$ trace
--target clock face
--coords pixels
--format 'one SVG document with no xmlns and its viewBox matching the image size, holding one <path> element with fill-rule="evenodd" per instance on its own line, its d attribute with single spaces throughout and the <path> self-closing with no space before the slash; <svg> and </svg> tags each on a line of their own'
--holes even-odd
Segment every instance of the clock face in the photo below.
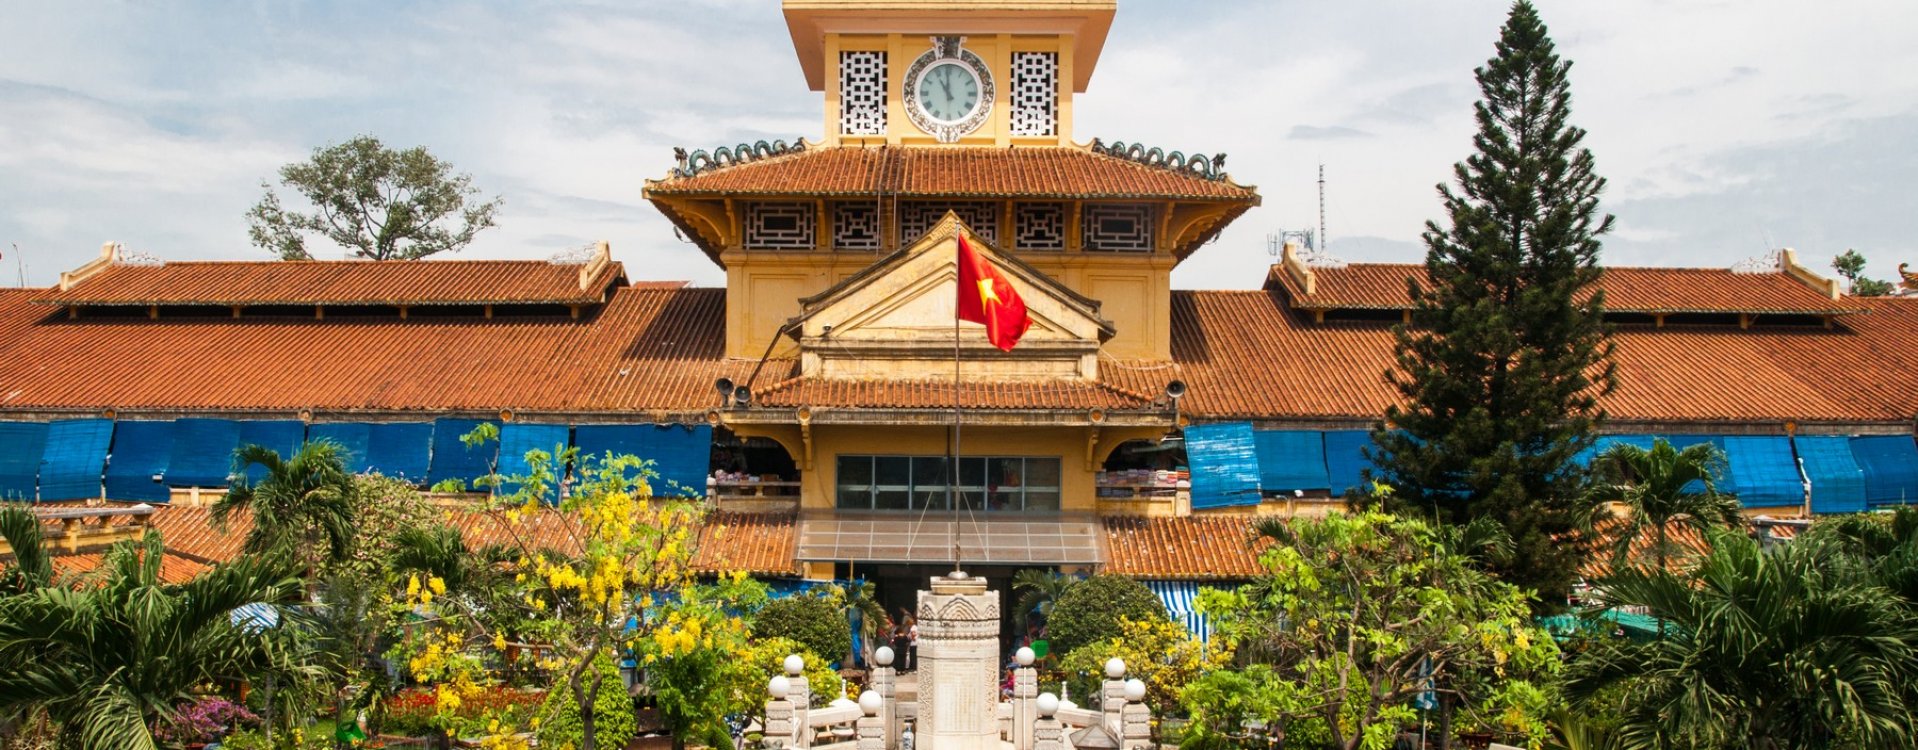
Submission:
<svg viewBox="0 0 1918 750">
<path fill-rule="evenodd" d="M 967 118 L 978 106 L 981 100 L 981 85 L 977 74 L 968 66 L 956 61 L 943 61 L 927 67 L 919 79 L 917 90 L 917 104 L 931 118 L 942 123 L 957 123 Z"/>
</svg>

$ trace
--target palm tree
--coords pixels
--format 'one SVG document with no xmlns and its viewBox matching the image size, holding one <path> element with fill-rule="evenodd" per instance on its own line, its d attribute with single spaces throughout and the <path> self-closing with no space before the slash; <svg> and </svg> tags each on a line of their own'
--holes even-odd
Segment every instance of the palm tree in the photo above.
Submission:
<svg viewBox="0 0 1918 750">
<path fill-rule="evenodd" d="M 290 551 L 307 564 L 309 578 L 317 571 L 316 553 L 323 548 L 325 561 L 343 561 L 351 549 L 357 485 L 346 468 L 341 446 L 328 440 L 305 443 L 290 459 L 283 459 L 276 451 L 257 445 L 245 445 L 235 451 L 233 485 L 211 509 L 214 522 L 223 529 L 229 517 L 242 508 L 250 512 L 253 521 L 242 548 L 248 553 L 263 554 L 278 550 Z M 258 464 L 267 474 L 256 484 L 246 479 L 247 469 Z"/>
<path fill-rule="evenodd" d="M 870 653 L 879 646 L 873 640 L 880 624 L 885 622 L 887 616 L 884 607 L 876 598 L 876 585 L 870 581 L 852 581 L 836 586 L 838 598 L 847 611 L 848 618 L 858 618 L 857 631 L 866 652 Z M 851 666 L 858 654 L 849 653 L 845 664 Z"/>
<path fill-rule="evenodd" d="M 164 550 L 160 532 L 151 530 L 143 539 L 115 544 L 91 579 L 73 587 L 49 585 L 0 600 L 0 702 L 0 714 L 42 708 L 60 726 L 64 747 L 155 749 L 151 728 L 192 695 L 192 690 L 212 682 L 250 680 L 272 675 L 294 684 L 316 675 L 302 660 L 301 650 L 278 631 L 252 632 L 231 617 L 235 609 L 248 604 L 286 605 L 298 600 L 302 588 L 286 558 L 249 556 L 213 568 L 183 585 L 162 584 L 159 577 Z"/>
<path fill-rule="evenodd" d="M 1918 619 L 1874 580 L 1863 564 L 1834 545 L 1803 539 L 1768 551 L 1740 533 L 1713 529 L 1710 548 L 1690 576 L 1650 567 L 1617 568 L 1605 581 L 1598 596 L 1600 607 L 1643 606 L 1670 624 L 1669 637 L 1644 642 L 1602 638 L 1569 667 L 1568 695 L 1586 702 L 1600 691 L 1617 686 L 1625 715 L 1621 738 L 1656 746 L 1747 747 L 1830 747 L 1840 738 L 1857 747 L 1911 747 L 1913 710 L 1907 688 L 1918 676 Z"/>
<path fill-rule="evenodd" d="M 1724 458 L 1714 446 L 1702 443 L 1679 450 L 1661 437 L 1649 450 L 1628 444 L 1615 444 L 1600 455 L 1595 463 L 1598 480 L 1592 488 L 1593 527 L 1597 528 L 1616 518 L 1618 525 L 1608 533 L 1612 533 L 1612 566 L 1616 568 L 1627 563 L 1632 551 L 1649 533 L 1654 564 L 1659 570 L 1666 567 L 1672 554 L 1670 531 L 1676 524 L 1692 528 L 1704 535 L 1716 528 L 1736 527 L 1741 523 L 1737 498 L 1717 493 L 1715 480 L 1724 470 Z M 1607 506 L 1613 502 L 1624 506 L 1626 513 L 1616 514 Z"/>
<path fill-rule="evenodd" d="M 44 549 L 41 522 L 28 508 L 18 505 L 0 506 L 0 537 L 7 541 L 14 557 L 14 564 L 0 572 L 0 596 L 27 592 L 50 585 L 53 579 L 51 561 Z"/>
<path fill-rule="evenodd" d="M 1052 604 L 1069 589 L 1082 580 L 1079 576 L 1068 575 L 1053 571 L 1038 569 L 1024 569 L 1015 573 L 1011 587 L 1016 591 L 1023 591 L 1015 605 L 1015 620 L 1017 629 L 1022 635 L 1027 628 L 1027 622 L 1032 612 L 1037 611 L 1042 615 L 1049 616 Z"/>
</svg>

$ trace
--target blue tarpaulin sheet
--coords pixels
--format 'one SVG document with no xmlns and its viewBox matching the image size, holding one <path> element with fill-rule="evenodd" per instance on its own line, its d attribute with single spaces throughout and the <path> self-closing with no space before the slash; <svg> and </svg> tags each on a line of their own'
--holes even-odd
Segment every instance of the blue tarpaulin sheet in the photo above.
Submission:
<svg viewBox="0 0 1918 750">
<path fill-rule="evenodd" d="M 402 478 L 418 485 L 429 476 L 430 454 L 436 427 L 433 423 L 393 422 L 389 423 L 372 423 L 368 427 L 366 470 L 390 477 Z"/>
<path fill-rule="evenodd" d="M 170 493 L 164 480 L 173 450 L 175 423 L 166 421 L 120 421 L 115 424 L 112 445 L 105 476 L 106 497 L 113 500 L 153 502 L 169 502 Z"/>
<path fill-rule="evenodd" d="M 1853 456 L 1864 474 L 1867 502 L 1873 504 L 1907 504 L 1918 503 L 1918 445 L 1911 436 L 1903 435 L 1885 436 L 1858 436 L 1850 438 Z"/>
<path fill-rule="evenodd" d="M 529 451 L 540 450 L 555 456 L 569 445 L 570 427 L 562 424 L 537 424 L 507 423 L 501 427 L 499 447 L 499 473 L 504 476 L 520 475 L 528 472 L 530 468 L 525 456 Z M 500 494 L 508 494 L 518 491 L 517 483 L 505 483 L 499 489 Z M 557 488 L 548 486 L 548 500 L 557 500 Z M 562 474 L 559 468 L 553 468 L 555 475 Z"/>
<path fill-rule="evenodd" d="M 37 498 L 37 480 L 48 434 L 48 424 L 40 422 L 0 422 L 0 501 L 31 501 Z"/>
<path fill-rule="evenodd" d="M 1648 450 L 1652 448 L 1656 436 L 1650 435 L 1639 434 L 1635 435 L 1604 435 L 1596 437 L 1592 446 L 1579 453 L 1576 460 L 1585 465 L 1589 466 L 1596 457 L 1603 454 L 1614 445 L 1627 444 Z"/>
<path fill-rule="evenodd" d="M 254 420 L 240 422 L 238 445 L 258 445 L 273 450 L 284 460 L 291 460 L 304 444 L 306 426 L 303 422 L 295 420 Z M 249 483 L 258 483 L 266 474 L 265 466 L 253 465 L 246 468 L 246 475 Z"/>
<path fill-rule="evenodd" d="M 239 423 L 234 420 L 186 418 L 175 421 L 172 452 L 165 477 L 167 485 L 183 487 L 226 487 L 229 483 L 234 451 L 239 442 Z"/>
<path fill-rule="evenodd" d="M 666 424 L 600 424 L 576 426 L 574 437 L 582 459 L 590 456 L 595 462 L 603 460 L 606 454 L 635 456 L 653 461 L 653 470 L 659 475 L 650 482 L 653 494 L 659 496 L 704 496 L 710 468 L 712 444 L 711 427 L 705 424 L 689 426 Z"/>
<path fill-rule="evenodd" d="M 1804 485 L 1789 438 L 1784 436 L 1724 436 L 1722 440 L 1722 447 L 1726 454 L 1731 482 L 1737 488 L 1740 502 L 1743 506 L 1763 508 L 1791 506 L 1802 506 L 1804 502 Z"/>
<path fill-rule="evenodd" d="M 1315 431 L 1289 430 L 1257 430 L 1254 434 L 1262 490 L 1268 492 L 1289 492 L 1295 490 L 1325 490 L 1332 486 L 1328 477 L 1323 433 Z"/>
<path fill-rule="evenodd" d="M 339 446 L 342 458 L 347 470 L 355 474 L 367 472 L 368 462 L 368 443 L 370 426 L 364 423 L 317 423 L 308 427 L 307 440 L 311 442 L 327 441 Z"/>
<path fill-rule="evenodd" d="M 113 421 L 104 419 L 79 419 L 50 422 L 39 475 L 40 498 L 46 501 L 97 498 L 101 496 L 104 467 L 114 431 Z"/>
<path fill-rule="evenodd" d="M 1184 430 L 1185 445 L 1191 472 L 1191 495 L 1193 508 L 1211 508 L 1244 505 L 1257 505 L 1260 501 L 1260 471 L 1253 428 L 1248 422 L 1195 425 Z"/>
<path fill-rule="evenodd" d="M 1362 430 L 1341 430 L 1324 432 L 1324 454 L 1331 494 L 1336 497 L 1344 496 L 1348 491 L 1361 488 L 1363 471 L 1371 467 L 1371 463 L 1363 456 L 1362 450 L 1373 445 L 1369 432 Z"/>
<path fill-rule="evenodd" d="M 1809 436 L 1800 435 L 1792 438 L 1798 457 L 1802 460 L 1804 471 L 1811 484 L 1811 507 L 1814 514 L 1863 512 L 1867 509 L 1865 478 L 1852 453 L 1849 438 L 1844 436 Z"/>
<path fill-rule="evenodd" d="M 433 431 L 431 464 L 427 476 L 428 486 L 452 479 L 464 482 L 470 489 L 475 480 L 490 473 L 500 444 L 496 440 L 469 447 L 460 439 L 482 424 L 482 420 L 456 419 L 441 419 L 434 422 Z"/>
</svg>

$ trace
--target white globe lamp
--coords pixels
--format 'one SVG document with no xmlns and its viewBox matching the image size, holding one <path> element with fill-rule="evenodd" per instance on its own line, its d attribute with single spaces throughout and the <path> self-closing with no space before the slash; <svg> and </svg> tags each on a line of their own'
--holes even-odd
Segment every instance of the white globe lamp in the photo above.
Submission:
<svg viewBox="0 0 1918 750">
<path fill-rule="evenodd" d="M 1127 668 L 1124 662 L 1120 658 L 1114 657 L 1108 660 L 1104 666 L 1104 671 L 1108 679 L 1116 680 L 1122 678 L 1127 673 Z"/>
<path fill-rule="evenodd" d="M 1126 681 L 1124 688 L 1124 695 L 1127 701 L 1136 703 L 1142 701 L 1146 692 L 1146 685 L 1139 679 L 1135 678 Z"/>
<path fill-rule="evenodd" d="M 769 696 L 775 700 L 783 700 L 789 695 L 791 687 L 788 679 L 782 675 L 772 677 L 769 681 L 767 688 Z"/>
<path fill-rule="evenodd" d="M 868 690 L 861 693 L 857 703 L 865 716 L 877 716 L 883 706 L 883 699 L 877 691 Z"/>
<path fill-rule="evenodd" d="M 1057 696 L 1049 692 L 1039 694 L 1036 700 L 1036 707 L 1041 717 L 1046 718 L 1052 718 L 1061 707 L 1061 702 Z"/>
<path fill-rule="evenodd" d="M 793 654 L 786 657 L 783 663 L 784 669 L 787 675 L 796 676 L 802 674 L 805 665 L 802 657 L 796 654 Z"/>
<path fill-rule="evenodd" d="M 1035 652 L 1029 647 L 1020 647 L 1015 653 L 1015 660 L 1018 665 L 1022 667 L 1028 667 L 1032 665 L 1036 658 Z"/>
</svg>

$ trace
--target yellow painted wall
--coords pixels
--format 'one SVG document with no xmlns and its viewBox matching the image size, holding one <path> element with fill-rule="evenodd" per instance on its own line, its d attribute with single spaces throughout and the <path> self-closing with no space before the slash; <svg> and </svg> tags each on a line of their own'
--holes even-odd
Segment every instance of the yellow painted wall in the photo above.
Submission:
<svg viewBox="0 0 1918 750">
<path fill-rule="evenodd" d="M 811 509 L 835 508 L 837 456 L 842 455 L 906 455 L 937 456 L 947 454 L 949 428 L 935 426 L 919 427 L 893 426 L 877 429 L 869 426 L 816 425 L 812 428 L 815 459 L 813 469 L 802 473 L 802 508 Z M 1095 472 L 1086 469 L 1087 431 L 1083 428 L 1032 429 L 983 427 L 961 428 L 961 455 L 966 456 L 1002 456 L 1055 457 L 1061 460 L 1061 510 L 1067 512 L 1093 512 Z"/>
<path fill-rule="evenodd" d="M 977 54 L 991 74 L 994 94 L 991 113 L 978 129 L 960 139 L 957 145 L 1071 145 L 1072 121 L 1073 37 L 1052 35 L 974 34 L 966 36 L 961 48 Z M 906 114 L 903 96 L 906 78 L 914 62 L 933 47 L 928 35 L 913 34 L 859 35 L 828 34 L 824 43 L 825 63 L 824 145 L 891 144 L 937 144 L 936 138 L 918 129 Z M 1057 121 L 1054 136 L 1011 136 L 1010 131 L 1010 107 L 1011 57 L 1013 52 L 1055 52 L 1059 54 Z M 840 126 L 841 98 L 839 60 L 841 51 L 880 51 L 887 51 L 887 133 L 883 136 L 841 134 Z"/>
</svg>

